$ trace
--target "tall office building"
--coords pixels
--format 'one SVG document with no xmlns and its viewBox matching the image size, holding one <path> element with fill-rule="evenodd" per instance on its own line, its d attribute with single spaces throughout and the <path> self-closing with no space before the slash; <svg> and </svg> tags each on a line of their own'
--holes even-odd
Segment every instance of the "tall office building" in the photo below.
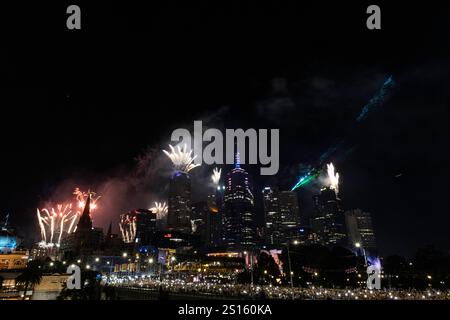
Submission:
<svg viewBox="0 0 450 320">
<path fill-rule="evenodd" d="M 299 238 L 299 224 L 300 226 L 299 210 L 297 194 L 291 191 L 280 191 L 275 188 L 267 187 L 263 189 L 263 196 L 265 216 L 265 235 L 266 243 L 270 245 L 285 245 L 290 241 Z"/>
<path fill-rule="evenodd" d="M 350 247 L 354 249 L 355 244 L 359 243 L 361 247 L 368 251 L 373 252 L 376 250 L 376 240 L 374 230 L 372 225 L 372 221 L 371 214 L 363 211 L 359 209 L 353 209 L 345 212 L 345 217 L 347 229 L 348 241 Z"/>
<path fill-rule="evenodd" d="M 281 230 L 280 211 L 278 195 L 278 190 L 275 190 L 269 187 L 265 187 L 262 192 L 263 194 L 263 199 L 265 218 L 265 231 L 264 229 L 265 240 L 268 245 L 278 245 L 282 242 L 281 239 L 282 234 Z"/>
<path fill-rule="evenodd" d="M 201 201 L 192 204 L 191 217 L 191 233 L 200 236 L 202 241 L 206 241 L 207 235 L 207 217 L 209 213 L 209 209 L 206 201 Z"/>
<path fill-rule="evenodd" d="M 278 197 L 279 201 L 280 215 L 282 238 L 283 243 L 286 243 L 291 240 L 298 239 L 299 235 L 299 227 L 300 223 L 299 208 L 297 193 L 290 191 L 280 191 Z"/>
<path fill-rule="evenodd" d="M 314 205 L 314 213 L 311 219 L 311 226 L 314 234 L 315 242 L 328 246 L 337 245 L 346 245 L 346 236 L 344 212 L 342 206 L 341 200 L 336 194 L 335 190 L 329 187 L 326 187 L 321 190 L 320 194 L 313 197 Z"/>
<path fill-rule="evenodd" d="M 254 205 L 254 197 L 251 188 L 249 173 L 240 167 L 239 156 L 237 155 L 235 164 L 235 168 L 228 173 L 226 179 L 224 199 L 223 219 L 224 227 L 224 244 L 231 249 L 243 249 L 251 247 L 255 245 Z"/>
<path fill-rule="evenodd" d="M 206 218 L 206 242 L 208 246 L 215 247 L 220 246 L 222 242 L 222 236 L 223 226 L 222 222 L 223 210 L 223 198 L 224 194 L 225 186 L 217 185 L 208 196 L 207 202 L 209 210 L 208 214 Z"/>
<path fill-rule="evenodd" d="M 184 232 L 190 233 L 192 229 L 191 222 L 191 182 L 189 174 L 181 171 L 176 171 L 170 179 L 168 206 L 168 228 Z"/>
</svg>

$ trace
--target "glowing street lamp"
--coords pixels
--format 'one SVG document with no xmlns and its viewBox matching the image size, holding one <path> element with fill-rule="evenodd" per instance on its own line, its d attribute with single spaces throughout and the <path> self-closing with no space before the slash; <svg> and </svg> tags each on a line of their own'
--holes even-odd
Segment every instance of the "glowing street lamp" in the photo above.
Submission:
<svg viewBox="0 0 450 320">
<path fill-rule="evenodd" d="M 362 246 L 360 242 L 356 242 L 355 244 L 355 248 L 360 249 L 361 247 L 363 254 L 364 258 L 365 266 L 367 266 L 367 259 L 365 250 Z"/>
<path fill-rule="evenodd" d="M 125 251 L 122 255 L 123 257 L 127 257 L 127 253 Z"/>
</svg>

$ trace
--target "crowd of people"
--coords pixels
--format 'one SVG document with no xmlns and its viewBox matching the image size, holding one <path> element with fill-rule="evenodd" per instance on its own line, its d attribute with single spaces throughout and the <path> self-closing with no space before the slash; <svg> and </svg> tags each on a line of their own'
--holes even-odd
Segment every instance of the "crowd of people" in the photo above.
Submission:
<svg viewBox="0 0 450 320">
<path fill-rule="evenodd" d="M 450 291 L 440 291 L 435 289 L 431 289 L 423 291 L 415 290 L 404 290 L 383 288 L 379 290 L 371 290 L 363 288 L 355 289 L 332 289 L 312 286 L 308 287 L 302 287 L 270 286 L 235 284 L 224 284 L 197 282 L 186 282 L 182 280 L 163 280 L 161 281 L 153 279 L 131 279 L 127 278 L 120 281 L 110 281 L 108 285 L 138 290 L 170 293 L 177 294 L 208 295 L 240 299 L 291 299 L 314 300 L 424 300 L 450 300 Z"/>
</svg>

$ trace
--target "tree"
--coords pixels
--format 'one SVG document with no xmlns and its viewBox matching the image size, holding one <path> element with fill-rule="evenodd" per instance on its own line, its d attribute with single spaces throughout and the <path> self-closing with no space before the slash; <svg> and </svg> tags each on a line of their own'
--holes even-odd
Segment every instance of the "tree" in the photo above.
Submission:
<svg viewBox="0 0 450 320">
<path fill-rule="evenodd" d="M 33 288 L 33 287 L 41 282 L 42 277 L 43 273 L 42 272 L 40 263 L 37 261 L 33 261 L 29 262 L 27 267 L 22 274 L 17 277 L 16 282 L 17 284 L 25 286 L 24 287 L 24 292 L 23 299 L 25 299 L 26 293 L 29 288 Z"/>
</svg>

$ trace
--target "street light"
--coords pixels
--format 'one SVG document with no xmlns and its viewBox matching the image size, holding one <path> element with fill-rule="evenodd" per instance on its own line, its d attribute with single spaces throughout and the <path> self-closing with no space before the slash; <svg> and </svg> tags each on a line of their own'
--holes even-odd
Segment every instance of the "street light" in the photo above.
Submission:
<svg viewBox="0 0 450 320">
<path fill-rule="evenodd" d="M 360 242 L 356 242 L 355 244 L 355 248 L 360 249 L 360 248 L 362 249 L 365 265 L 366 267 L 368 263 L 367 264 L 367 260 L 366 253 L 364 247 L 363 248 Z"/>
<path fill-rule="evenodd" d="M 127 253 L 125 251 L 122 255 L 123 257 L 127 257 Z"/>
<path fill-rule="evenodd" d="M 290 279 L 291 288 L 293 288 L 293 274 L 291 265 L 290 250 L 290 242 L 287 243 L 288 262 L 289 267 Z M 299 244 L 299 242 L 298 240 L 294 240 L 293 243 L 295 245 Z"/>
</svg>

